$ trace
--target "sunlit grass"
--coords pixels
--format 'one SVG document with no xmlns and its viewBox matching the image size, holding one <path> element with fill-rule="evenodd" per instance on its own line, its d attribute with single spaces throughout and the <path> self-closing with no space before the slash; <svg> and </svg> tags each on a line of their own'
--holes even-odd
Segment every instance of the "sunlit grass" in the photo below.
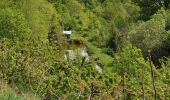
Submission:
<svg viewBox="0 0 170 100">
<path fill-rule="evenodd" d="M 24 98 L 18 94 L 16 93 L 11 89 L 5 87 L 1 88 L 3 87 L 1 85 L 0 92 L 0 100 L 24 100 Z"/>
<path fill-rule="evenodd" d="M 102 52 L 102 49 L 101 49 L 97 47 L 91 43 L 87 42 L 86 44 L 88 48 L 88 50 L 96 56 L 96 58 L 99 58 L 100 64 L 101 62 L 104 66 L 108 66 L 112 61 L 112 57 Z"/>
<path fill-rule="evenodd" d="M 25 92 L 24 91 L 22 95 L 18 93 L 12 88 L 11 88 L 5 83 L 1 80 L 0 81 L 0 100 L 39 100 L 41 99 L 37 96 L 34 96 L 36 95 L 30 92 L 30 91 Z"/>
</svg>

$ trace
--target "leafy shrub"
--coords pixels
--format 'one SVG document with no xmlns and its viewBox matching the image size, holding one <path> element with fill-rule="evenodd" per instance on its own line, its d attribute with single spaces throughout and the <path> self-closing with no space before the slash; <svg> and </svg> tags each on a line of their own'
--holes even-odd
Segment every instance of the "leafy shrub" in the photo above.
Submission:
<svg viewBox="0 0 170 100">
<path fill-rule="evenodd" d="M 106 48 L 102 50 L 104 51 L 103 52 L 107 54 L 112 56 L 113 54 L 113 50 L 110 48 Z"/>
<path fill-rule="evenodd" d="M 83 37 L 79 37 L 77 38 L 72 40 L 74 44 L 81 45 L 85 44 L 85 39 Z"/>
<path fill-rule="evenodd" d="M 145 56 L 147 55 L 148 50 L 152 50 L 154 48 L 159 48 L 164 38 L 165 34 L 164 35 L 165 31 L 165 11 L 162 9 L 153 16 L 152 19 L 146 22 L 141 24 L 138 28 L 133 31 L 130 32 L 130 40 L 133 44 L 141 49 Z"/>
<path fill-rule="evenodd" d="M 115 56 L 113 62 L 113 72 L 117 72 L 121 77 L 122 75 L 121 81 L 124 82 L 122 81 L 126 80 L 126 87 L 125 85 L 127 91 L 126 94 L 127 98 L 134 99 L 139 97 L 141 93 L 141 89 L 140 82 L 141 82 L 142 70 L 144 71 L 144 77 L 146 90 L 144 91 L 150 91 L 147 88 L 149 88 L 149 84 L 151 84 L 151 79 L 149 69 L 149 63 L 146 61 L 144 59 L 142 55 L 141 50 L 131 45 L 127 45 L 121 52 L 115 54 Z M 147 93 L 147 95 L 151 95 L 153 94 Z M 148 98 L 149 96 L 145 97 Z"/>
<path fill-rule="evenodd" d="M 23 40 L 24 38 L 28 38 L 29 33 L 30 35 L 31 30 L 28 28 L 26 22 L 25 24 L 25 19 L 23 15 L 20 13 L 19 13 L 15 10 L 13 10 L 9 8 L 4 8 L 6 9 L 0 9 L 0 30 L 1 28 L 0 33 L 0 38 L 3 39 L 1 38 L 6 38 L 13 39 L 18 38 Z"/>
</svg>

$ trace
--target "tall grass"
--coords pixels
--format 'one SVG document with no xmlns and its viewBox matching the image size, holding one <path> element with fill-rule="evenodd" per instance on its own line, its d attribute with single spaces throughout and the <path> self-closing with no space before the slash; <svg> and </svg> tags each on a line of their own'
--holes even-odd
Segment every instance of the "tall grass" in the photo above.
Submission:
<svg viewBox="0 0 170 100">
<path fill-rule="evenodd" d="M 20 95 L 16 93 L 11 89 L 7 87 L 5 86 L 7 85 L 2 85 L 1 83 L 0 90 L 0 100 L 24 100 L 24 98 Z"/>
<path fill-rule="evenodd" d="M 6 83 L 1 80 L 0 81 L 0 100 L 39 100 L 41 99 L 37 96 L 36 96 L 29 91 L 24 92 L 22 95 L 17 93 L 15 90 L 15 89 L 9 87 Z"/>
</svg>

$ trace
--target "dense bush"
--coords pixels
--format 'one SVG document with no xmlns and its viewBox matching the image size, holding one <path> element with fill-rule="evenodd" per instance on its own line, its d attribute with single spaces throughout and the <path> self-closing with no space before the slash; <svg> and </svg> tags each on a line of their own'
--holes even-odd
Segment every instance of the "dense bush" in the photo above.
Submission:
<svg viewBox="0 0 170 100">
<path fill-rule="evenodd" d="M 29 35 L 31 32 L 31 31 L 28 27 L 26 22 L 24 21 L 26 21 L 24 17 L 21 13 L 19 13 L 15 10 L 9 9 L 11 8 L 7 8 L 5 9 L 1 9 L 0 12 L 0 36 L 1 40 L 3 38 L 16 39 L 14 38 L 22 39 L 22 40 L 29 37 Z"/>
<path fill-rule="evenodd" d="M 154 48 L 158 48 L 160 47 L 165 36 L 165 12 L 164 10 L 160 10 L 159 12 L 152 17 L 152 19 L 146 22 L 141 23 L 137 29 L 134 29 L 136 30 L 130 32 L 130 41 L 136 46 L 142 49 L 143 52 L 145 56 L 147 55 L 148 51 L 149 50 L 153 50 Z"/>
</svg>

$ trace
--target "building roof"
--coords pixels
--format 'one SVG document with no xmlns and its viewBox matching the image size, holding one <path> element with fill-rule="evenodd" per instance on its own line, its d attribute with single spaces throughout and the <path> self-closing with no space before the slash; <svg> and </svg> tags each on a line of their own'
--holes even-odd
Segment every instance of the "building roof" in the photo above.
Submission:
<svg viewBox="0 0 170 100">
<path fill-rule="evenodd" d="M 63 34 L 70 35 L 72 32 L 73 31 L 63 31 Z"/>
</svg>

